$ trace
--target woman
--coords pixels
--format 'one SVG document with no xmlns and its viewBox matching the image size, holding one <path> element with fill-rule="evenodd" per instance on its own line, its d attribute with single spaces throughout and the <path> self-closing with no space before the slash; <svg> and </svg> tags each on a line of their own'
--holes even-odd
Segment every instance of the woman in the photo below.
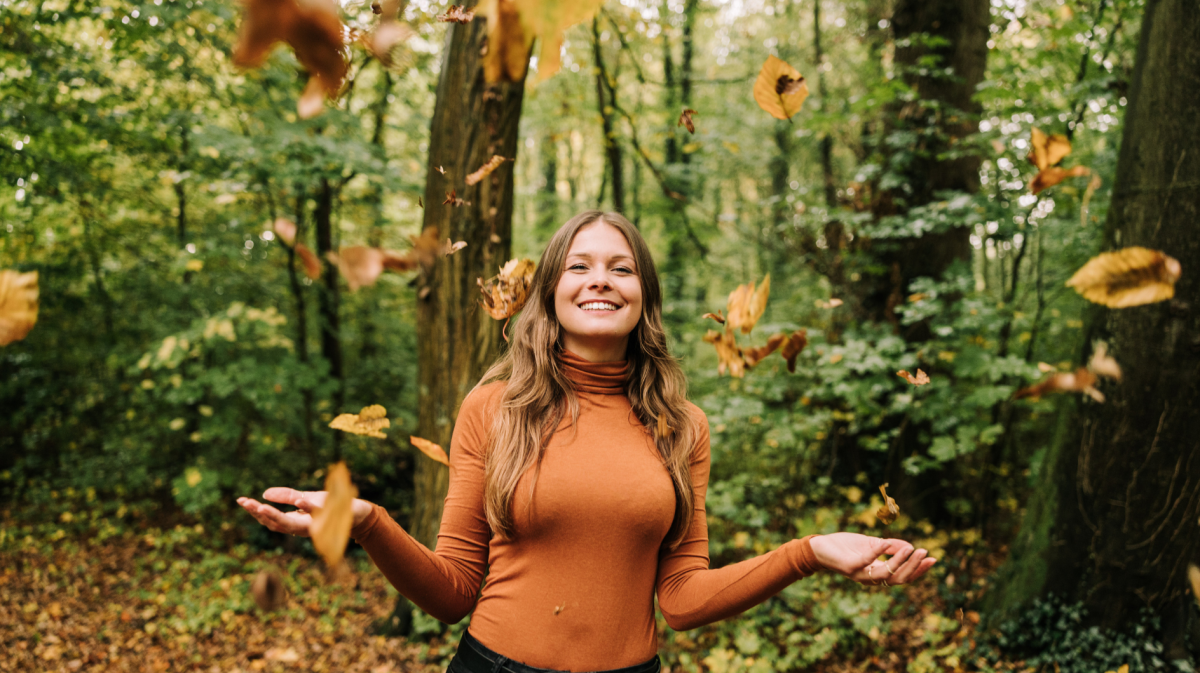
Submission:
<svg viewBox="0 0 1200 673">
<path fill-rule="evenodd" d="M 710 465 L 709 432 L 705 414 L 686 400 L 684 374 L 668 352 L 661 320 L 661 291 L 648 247 L 636 228 L 619 214 L 589 211 L 572 218 L 552 237 L 535 272 L 528 302 L 513 328 L 511 346 L 463 402 L 451 439 L 449 488 L 435 552 L 415 541 L 378 506 L 356 499 L 352 534 L 400 593 L 437 619 L 452 623 L 473 615 L 449 670 L 454 673 L 615 670 L 624 673 L 651 673 L 659 670 L 654 619 L 654 596 L 667 623 L 675 630 L 693 629 L 740 613 L 822 568 L 866 584 L 904 584 L 924 574 L 936 561 L 904 541 L 844 533 L 795 539 L 759 557 L 710 570 L 704 502 Z M 269 529 L 307 536 L 311 508 L 322 505 L 325 494 L 272 487 L 263 498 L 300 508 L 287 513 L 243 497 L 238 502 Z"/>
</svg>

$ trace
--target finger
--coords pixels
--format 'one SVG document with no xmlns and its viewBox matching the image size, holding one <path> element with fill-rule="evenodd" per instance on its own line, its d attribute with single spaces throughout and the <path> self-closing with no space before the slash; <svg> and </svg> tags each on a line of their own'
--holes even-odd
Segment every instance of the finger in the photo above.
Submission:
<svg viewBox="0 0 1200 673">
<path fill-rule="evenodd" d="M 886 554 L 892 557 L 906 549 L 911 550 L 913 546 L 907 541 L 902 539 L 888 538 L 883 538 L 878 541 L 879 550 L 876 555 Z"/>
<path fill-rule="evenodd" d="M 307 515 L 303 515 L 304 521 L 299 520 L 300 515 L 293 515 L 293 513 L 284 513 L 273 507 L 262 503 L 252 502 L 252 514 L 258 521 L 272 531 L 292 535 L 308 535 L 308 523 L 311 519 Z"/>
<path fill-rule="evenodd" d="M 273 487 L 267 489 L 263 494 L 263 499 L 268 501 L 291 505 L 295 505 L 297 501 L 302 500 L 307 493 L 290 488 L 284 487 Z"/>
<path fill-rule="evenodd" d="M 857 582 L 867 585 L 879 585 L 885 580 L 891 581 L 889 575 L 885 567 L 885 563 L 881 561 L 875 561 L 847 576 Z"/>
<path fill-rule="evenodd" d="M 299 509 L 311 512 L 313 510 L 318 509 L 324 506 L 327 495 L 326 491 L 319 491 L 315 492 L 302 492 L 302 497 L 293 504 Z"/>
<path fill-rule="evenodd" d="M 917 549 L 902 566 L 896 570 L 890 583 L 895 584 L 902 584 L 907 583 L 912 580 L 921 563 L 926 559 L 928 552 L 924 549 Z"/>
<path fill-rule="evenodd" d="M 898 568 L 902 567 L 905 562 L 909 559 L 914 551 L 914 547 L 910 544 L 905 542 L 903 547 L 896 552 L 888 559 L 884 562 L 886 567 L 885 572 L 889 577 L 893 575 Z"/>
<path fill-rule="evenodd" d="M 910 583 L 917 580 L 936 564 L 937 560 L 936 558 L 926 558 L 921 563 L 908 581 Z"/>
</svg>

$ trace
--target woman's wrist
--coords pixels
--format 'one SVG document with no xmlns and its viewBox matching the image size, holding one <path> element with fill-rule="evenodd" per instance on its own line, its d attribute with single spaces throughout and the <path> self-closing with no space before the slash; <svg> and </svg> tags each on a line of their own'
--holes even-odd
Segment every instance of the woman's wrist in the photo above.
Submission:
<svg viewBox="0 0 1200 673">
<path fill-rule="evenodd" d="M 352 503 L 352 527 L 355 527 L 363 523 L 370 515 L 374 507 L 373 504 L 368 501 L 360 499 L 355 499 Z"/>
</svg>

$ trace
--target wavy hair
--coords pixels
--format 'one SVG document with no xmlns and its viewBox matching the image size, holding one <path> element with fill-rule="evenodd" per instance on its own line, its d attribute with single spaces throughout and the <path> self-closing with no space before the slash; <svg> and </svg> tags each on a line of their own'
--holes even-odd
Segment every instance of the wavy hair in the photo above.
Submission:
<svg viewBox="0 0 1200 673">
<path fill-rule="evenodd" d="M 579 230 L 599 220 L 620 230 L 631 247 L 642 291 L 642 315 L 629 337 L 626 356 L 630 366 L 624 389 L 635 415 L 655 442 L 658 453 L 672 480 L 676 503 L 673 522 L 663 543 L 672 551 L 682 540 L 691 523 L 694 501 L 689 464 L 697 432 L 686 401 L 686 379 L 677 361 L 670 355 L 662 322 L 662 293 L 650 250 L 637 228 L 620 214 L 593 210 L 578 214 L 563 225 L 549 241 L 536 268 L 527 303 L 514 324 L 509 347 L 484 375 L 479 385 L 498 380 L 507 381 L 490 433 L 486 455 L 484 509 L 492 532 L 509 539 L 517 538 L 512 504 L 519 481 L 530 468 L 535 469 L 530 489 L 531 504 L 545 449 L 565 415 L 570 413 L 572 428 L 577 428 L 580 404 L 572 383 L 565 375 L 560 361 L 562 329 L 555 311 L 555 294 L 570 246 Z"/>
</svg>

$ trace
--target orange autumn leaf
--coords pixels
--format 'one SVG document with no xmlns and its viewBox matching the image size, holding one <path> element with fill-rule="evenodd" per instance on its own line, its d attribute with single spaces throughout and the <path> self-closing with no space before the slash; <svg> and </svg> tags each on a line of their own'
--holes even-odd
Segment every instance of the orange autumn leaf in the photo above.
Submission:
<svg viewBox="0 0 1200 673">
<path fill-rule="evenodd" d="M 1188 577 L 1192 592 L 1195 599 L 1200 603 L 1200 567 L 1197 567 L 1195 564 L 1189 563 L 1188 568 Z"/>
<path fill-rule="evenodd" d="M 699 114 L 694 110 L 689 108 L 683 110 L 677 123 L 677 126 L 683 126 L 688 130 L 689 134 L 694 134 L 695 130 L 694 123 L 692 117 L 695 114 Z"/>
<path fill-rule="evenodd" d="M 273 224 L 272 228 L 274 232 L 278 237 L 286 246 L 290 247 L 294 246 L 297 229 L 296 225 L 289 220 L 282 218 L 277 218 Z"/>
<path fill-rule="evenodd" d="M 754 283 L 740 285 L 728 296 L 726 313 L 728 324 L 731 329 L 741 329 L 743 334 L 748 334 L 765 311 L 770 289 L 770 277 L 769 272 L 760 285 L 756 288 Z"/>
<path fill-rule="evenodd" d="M 1020 389 L 1014 395 L 1014 399 L 1029 397 L 1039 398 L 1043 395 L 1060 392 L 1080 392 L 1088 395 L 1101 404 L 1105 401 L 1105 396 L 1095 386 L 1098 380 L 1097 375 L 1086 367 L 1079 367 L 1073 372 L 1057 372 L 1050 375 L 1037 384 Z"/>
<path fill-rule="evenodd" d="M 462 198 L 457 197 L 456 190 L 451 189 L 446 195 L 443 205 L 450 205 L 454 207 L 462 206 L 465 202 Z"/>
<path fill-rule="evenodd" d="M 38 271 L 33 271 L 24 273 L 8 269 L 0 270 L 0 347 L 24 339 L 37 323 L 39 303 Z"/>
<path fill-rule="evenodd" d="M 1031 130 L 1030 144 L 1031 148 L 1027 158 L 1040 171 L 1056 165 L 1064 158 L 1070 154 L 1072 150 L 1070 142 L 1066 136 L 1061 134 L 1048 135 L 1039 129 L 1035 127 Z"/>
<path fill-rule="evenodd" d="M 300 257 L 304 267 L 305 275 L 312 280 L 316 280 L 320 278 L 322 269 L 320 261 L 315 254 L 306 246 L 302 243 L 297 243 L 294 249 L 296 254 Z"/>
<path fill-rule="evenodd" d="M 297 114 L 300 119 L 310 119 L 320 114 L 324 109 L 325 100 L 327 95 L 319 77 L 311 77 L 297 102 Z"/>
<path fill-rule="evenodd" d="M 747 368 L 753 367 L 788 341 L 787 335 L 780 333 L 770 336 L 765 346 L 754 348 L 748 348 L 743 350 L 743 358 Z"/>
<path fill-rule="evenodd" d="M 358 493 L 357 488 L 352 484 L 349 471 L 344 462 L 330 466 L 325 482 L 326 499 L 323 507 L 316 509 L 313 513 L 309 531 L 314 546 L 330 568 L 338 567 L 343 558 L 353 522 L 352 504 Z"/>
<path fill-rule="evenodd" d="M 444 465 L 449 466 L 449 462 L 447 454 L 441 446 L 428 440 L 414 436 L 410 436 L 410 442 L 426 456 L 435 461 Z"/>
<path fill-rule="evenodd" d="M 720 310 L 718 310 L 717 313 L 705 313 L 701 318 L 709 318 L 715 321 L 720 324 L 725 324 L 726 320 L 722 314 Z"/>
<path fill-rule="evenodd" d="M 879 508 L 876 512 L 876 518 L 885 525 L 893 523 L 899 514 L 900 511 L 898 505 L 894 499 L 887 495 L 886 490 L 889 484 L 886 483 L 878 487 L 884 499 L 884 505 Z"/>
<path fill-rule="evenodd" d="M 720 332 L 713 330 L 708 330 L 703 340 L 714 345 L 718 356 L 718 375 L 724 375 L 728 371 L 734 378 L 743 378 L 745 374 L 745 362 L 742 351 L 737 345 L 731 329 L 727 324 L 726 330 Z"/>
<path fill-rule="evenodd" d="M 381 429 L 390 427 L 390 420 L 386 418 L 386 410 L 383 406 L 375 404 L 364 407 L 358 414 L 352 414 L 346 413 L 340 414 L 329 423 L 330 428 L 358 435 L 384 439 L 386 436 Z"/>
<path fill-rule="evenodd" d="M 374 285 L 384 270 L 384 253 L 381 249 L 362 246 L 351 246 L 345 248 L 341 248 L 338 253 L 328 253 L 329 261 L 335 264 L 353 292 L 361 287 Z"/>
<path fill-rule="evenodd" d="M 251 595 L 261 611 L 269 612 L 279 609 L 285 605 L 287 598 L 287 589 L 281 577 L 275 569 L 265 569 L 259 571 L 254 580 L 251 587 Z"/>
<path fill-rule="evenodd" d="M 1130 247 L 1115 251 L 1103 253 L 1091 259 L 1065 283 L 1089 301 L 1113 308 L 1123 308 L 1158 302 L 1172 298 L 1174 294 L 1174 284 L 1181 277 L 1182 269 L 1179 261 L 1159 251 L 1140 247 Z"/>
<path fill-rule="evenodd" d="M 753 95 L 760 107 L 778 119 L 789 120 L 800 110 L 809 93 L 804 77 L 795 68 L 771 54 L 761 68 L 753 88 Z"/>
<path fill-rule="evenodd" d="M 1032 194 L 1037 194 L 1043 190 L 1054 186 L 1071 177 L 1082 177 L 1090 174 L 1092 172 L 1087 167 L 1081 166 L 1076 166 L 1069 169 L 1054 166 L 1045 169 L 1039 172 L 1030 182 L 1028 187 Z"/>
<path fill-rule="evenodd" d="M 465 180 L 466 184 L 469 186 L 475 185 L 501 165 L 507 159 L 499 155 L 493 155 L 490 159 L 477 170 L 468 175 Z"/>
<path fill-rule="evenodd" d="M 807 344 L 807 337 L 806 330 L 802 329 L 794 332 L 783 346 L 781 352 L 781 356 L 786 360 L 789 373 L 794 373 L 796 360 Z"/>
<path fill-rule="evenodd" d="M 475 12 L 459 5 L 451 5 L 445 13 L 437 16 L 437 21 L 442 22 L 451 22 L 463 24 L 469 23 L 475 18 Z"/>
<path fill-rule="evenodd" d="M 918 369 L 916 375 L 911 374 L 906 370 L 897 371 L 897 375 L 904 379 L 909 383 L 915 386 L 925 385 L 931 382 L 928 375 L 920 369 Z"/>
<path fill-rule="evenodd" d="M 534 261 L 527 259 L 511 259 L 501 268 L 499 274 L 485 282 L 481 278 L 476 280 L 483 295 L 481 305 L 492 318 L 499 320 L 507 319 L 521 310 L 528 298 L 529 288 L 535 268 Z"/>
<path fill-rule="evenodd" d="M 531 48 L 536 37 L 539 45 L 538 60 L 538 80 L 543 81 L 557 72 L 561 66 L 561 52 L 563 41 L 563 31 L 573 25 L 590 19 L 603 4 L 603 0 L 574 0 L 568 3 L 557 0 L 484 0 L 475 7 L 476 14 L 487 18 L 488 48 L 483 57 L 485 80 L 490 83 L 501 81 L 518 82 L 525 77 Z"/>
</svg>

